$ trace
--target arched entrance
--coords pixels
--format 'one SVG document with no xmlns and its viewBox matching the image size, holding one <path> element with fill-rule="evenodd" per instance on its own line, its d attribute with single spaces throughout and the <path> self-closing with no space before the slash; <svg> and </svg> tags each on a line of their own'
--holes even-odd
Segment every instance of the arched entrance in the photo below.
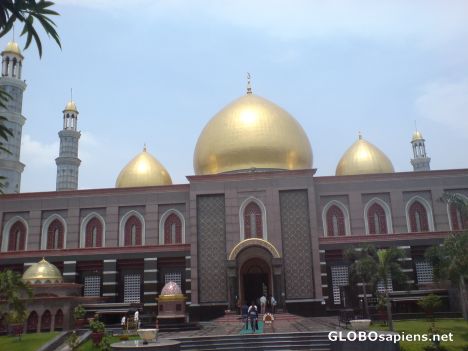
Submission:
<svg viewBox="0 0 468 351">
<path fill-rule="evenodd" d="M 240 268 L 240 272 L 239 276 L 240 280 L 240 295 L 242 301 L 249 304 L 253 301 L 255 301 L 263 295 L 267 296 L 271 295 L 272 287 L 272 281 L 271 266 L 263 259 L 256 257 L 247 260 Z"/>
</svg>

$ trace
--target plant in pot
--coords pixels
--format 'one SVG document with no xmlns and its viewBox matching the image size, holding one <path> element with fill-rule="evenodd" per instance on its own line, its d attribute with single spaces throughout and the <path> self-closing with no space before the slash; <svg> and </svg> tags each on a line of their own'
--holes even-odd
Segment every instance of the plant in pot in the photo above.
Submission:
<svg viewBox="0 0 468 351">
<path fill-rule="evenodd" d="M 89 326 L 92 332 L 91 334 L 91 338 L 93 342 L 94 345 L 97 346 L 99 345 L 104 335 L 105 330 L 105 326 L 103 322 L 101 322 L 96 316 L 89 324 Z"/>
<path fill-rule="evenodd" d="M 75 307 L 73 311 L 73 315 L 75 320 L 75 326 L 77 329 L 82 328 L 86 321 L 85 317 L 86 313 L 86 311 L 82 305 L 79 305 Z"/>
</svg>

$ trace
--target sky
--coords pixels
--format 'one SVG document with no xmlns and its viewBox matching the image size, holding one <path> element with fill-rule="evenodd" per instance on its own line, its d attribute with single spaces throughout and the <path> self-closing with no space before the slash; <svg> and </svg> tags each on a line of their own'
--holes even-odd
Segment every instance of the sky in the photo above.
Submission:
<svg viewBox="0 0 468 351">
<path fill-rule="evenodd" d="M 466 18 L 468 2 L 447 0 L 380 1 L 246 0 L 229 1 L 219 0 L 57 0 L 56 10 L 62 15 L 55 19 L 62 44 L 62 50 L 43 34 L 44 53 L 41 60 L 34 45 L 24 52 L 23 76 L 28 86 L 23 98 L 23 114 L 28 119 L 23 129 L 21 161 L 27 165 L 22 176 L 21 192 L 55 190 L 56 159 L 59 148 L 58 132 L 62 127 L 62 110 L 69 99 L 71 87 L 79 112 L 78 126 L 81 133 L 79 156 L 81 160 L 79 189 L 114 187 L 119 171 L 146 145 L 149 151 L 166 167 L 175 183 L 187 183 L 186 175 L 193 175 L 193 153 L 198 137 L 206 123 L 222 108 L 245 93 L 247 72 L 251 73 L 253 92 L 281 106 L 298 120 L 309 137 L 314 157 L 313 164 L 318 176 L 334 175 L 339 158 L 357 138 L 358 132 L 388 155 L 397 171 L 411 171 L 411 137 L 416 123 L 425 138 L 432 169 L 468 168 L 468 22 Z M 0 38 L 0 46 L 4 48 L 9 38 Z"/>
</svg>

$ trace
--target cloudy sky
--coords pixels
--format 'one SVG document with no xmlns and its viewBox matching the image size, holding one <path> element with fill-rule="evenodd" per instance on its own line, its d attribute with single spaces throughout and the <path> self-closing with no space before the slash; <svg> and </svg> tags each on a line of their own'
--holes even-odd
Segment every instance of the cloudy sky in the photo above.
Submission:
<svg viewBox="0 0 468 351">
<path fill-rule="evenodd" d="M 132 0 L 59 0 L 56 9 L 62 15 L 56 20 L 63 45 L 62 51 L 53 42 L 43 38 L 44 54 L 41 60 L 33 46 L 25 52 L 24 75 L 28 85 L 24 98 L 23 111 L 27 119 L 23 132 L 22 162 L 26 164 L 22 184 L 22 192 L 55 190 L 55 176 L 59 142 L 57 133 L 62 125 L 62 110 L 69 98 L 71 86 L 79 110 L 80 148 L 80 188 L 113 187 L 120 169 L 147 144 L 148 150 L 166 166 L 175 183 L 187 183 L 185 176 L 193 174 L 193 151 L 199 134 L 209 119 L 225 105 L 245 93 L 246 72 L 251 72 L 254 92 L 278 104 L 288 111 L 302 124 L 311 142 L 317 175 L 333 175 L 338 161 L 346 149 L 356 140 L 358 131 L 390 157 L 397 171 L 409 171 L 411 154 L 410 140 L 416 122 L 425 138 L 433 169 L 468 168 L 468 26 L 466 1 L 401 1 L 217 0 Z M 8 38 L 2 38 L 0 45 L 5 46 Z"/>
</svg>

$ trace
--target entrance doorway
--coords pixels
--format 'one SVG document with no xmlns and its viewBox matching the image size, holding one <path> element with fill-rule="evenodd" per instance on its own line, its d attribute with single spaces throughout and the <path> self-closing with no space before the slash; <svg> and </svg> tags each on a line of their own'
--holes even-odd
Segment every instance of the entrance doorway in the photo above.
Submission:
<svg viewBox="0 0 468 351">
<path fill-rule="evenodd" d="M 268 264 L 264 260 L 257 258 L 252 258 L 244 263 L 240 270 L 241 299 L 248 305 L 253 301 L 255 301 L 263 295 L 267 296 L 271 294 L 272 287 L 271 280 L 271 270 Z"/>
</svg>

